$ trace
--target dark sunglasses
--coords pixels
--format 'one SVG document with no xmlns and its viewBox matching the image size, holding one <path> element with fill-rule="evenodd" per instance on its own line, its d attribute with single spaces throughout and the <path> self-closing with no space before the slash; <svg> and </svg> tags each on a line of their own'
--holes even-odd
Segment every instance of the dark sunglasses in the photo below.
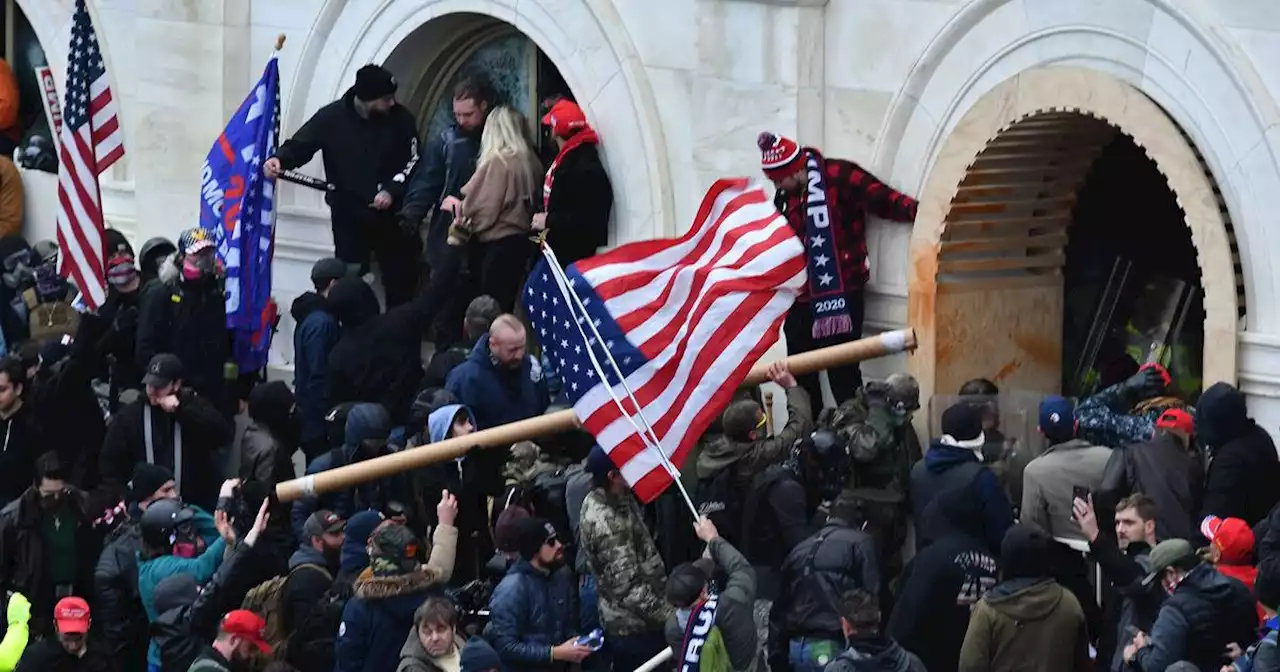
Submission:
<svg viewBox="0 0 1280 672">
<path fill-rule="evenodd" d="M 544 546 L 553 547 L 561 544 L 561 543 L 557 536 L 549 536 L 544 542 Z"/>
</svg>

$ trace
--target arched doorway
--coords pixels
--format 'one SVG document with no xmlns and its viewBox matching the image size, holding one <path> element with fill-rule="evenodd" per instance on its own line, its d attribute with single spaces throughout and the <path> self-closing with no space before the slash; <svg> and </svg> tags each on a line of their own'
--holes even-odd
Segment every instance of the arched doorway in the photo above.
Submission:
<svg viewBox="0 0 1280 672">
<path fill-rule="evenodd" d="M 434 138 L 452 123 L 452 91 L 456 83 L 469 73 L 480 72 L 488 76 L 502 100 L 522 113 L 530 124 L 530 130 L 540 141 L 540 150 L 545 154 L 551 145 L 540 131 L 538 121 L 543 112 L 543 101 L 559 96 L 574 97 L 556 65 L 529 37 L 510 24 L 490 16 L 472 13 L 460 13 L 448 15 L 422 25 L 401 42 L 386 60 L 387 67 L 400 74 L 402 81 L 401 101 L 416 113 L 424 138 Z"/>
<path fill-rule="evenodd" d="M 1160 319 L 1138 319 L 1138 331 L 1149 331 L 1165 314 L 1138 299 L 1153 281 L 1181 281 L 1189 299 L 1173 308 L 1184 359 L 1188 346 L 1199 367 L 1184 365 L 1190 380 L 1235 381 L 1236 324 L 1244 312 L 1243 286 L 1229 217 L 1205 165 L 1189 141 L 1161 109 L 1139 91 L 1104 74 L 1082 69 L 1058 68 L 1024 72 L 993 89 L 968 111 L 944 144 L 923 191 L 921 210 L 912 235 L 908 311 L 922 343 L 910 366 L 928 393 L 953 394 L 965 380 L 984 376 L 1010 388 L 1047 392 L 1086 393 L 1107 357 L 1125 349 L 1111 341 L 1098 348 L 1088 339 L 1089 325 L 1108 322 L 1101 308 L 1111 301 L 1126 315 L 1100 336 L 1133 326 L 1132 312 L 1159 313 Z M 1155 263 L 1129 240 L 1148 236 L 1167 253 L 1163 263 Z M 1107 298 L 1110 274 L 1127 269 L 1133 275 L 1115 302 Z"/>
</svg>

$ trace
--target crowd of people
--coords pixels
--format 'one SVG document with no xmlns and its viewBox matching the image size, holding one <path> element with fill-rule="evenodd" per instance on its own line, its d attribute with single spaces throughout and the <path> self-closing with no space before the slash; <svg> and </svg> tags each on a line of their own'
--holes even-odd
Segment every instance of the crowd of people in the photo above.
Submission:
<svg viewBox="0 0 1280 672">
<path fill-rule="evenodd" d="M 196 228 L 134 248 L 121 234 L 108 232 L 108 302 L 55 324 L 35 318 L 76 303 L 74 290 L 50 271 L 57 251 L 5 237 L 0 327 L 7 353 L 0 360 L 0 585 L 7 594 L 0 670 L 451 672 L 683 669 L 713 672 L 1120 670 L 1277 671 L 1276 613 L 1280 600 L 1280 461 L 1270 435 L 1249 418 L 1241 391 L 1219 382 L 1190 400 L 1159 365 L 1110 365 L 1098 392 L 1078 402 L 1048 396 L 1038 408 L 1044 448 L 1023 468 L 1000 427 L 1000 390 L 990 380 L 973 380 L 942 414 L 939 436 L 922 446 L 912 421 L 920 406 L 920 386 L 906 373 L 864 382 L 856 366 L 828 372 L 835 404 L 824 408 L 817 377 L 796 377 L 784 361 L 770 366 L 767 378 L 785 391 L 786 419 L 775 427 L 758 388 L 742 388 L 707 430 L 682 471 L 699 513 L 693 518 L 676 488 L 642 504 L 606 451 L 580 430 L 516 443 L 288 502 L 276 498 L 276 485 L 298 477 L 297 456 L 311 475 L 537 416 L 566 404 L 555 364 L 542 356 L 515 303 L 541 232 L 567 265 L 604 246 L 612 196 L 591 126 L 572 100 L 550 99 L 542 123 L 558 152 L 545 171 L 524 121 L 480 76 L 466 77 L 453 94 L 455 125 L 419 149 L 415 121 L 395 100 L 396 80 L 379 66 L 367 66 L 344 98 L 320 110 L 263 167 L 271 178 L 324 153 L 336 255 L 314 263 L 311 291 L 294 301 L 293 385 L 231 367 L 219 262 L 209 233 Z M 861 333 L 862 290 L 869 270 L 863 227 L 867 214 L 910 222 L 916 203 L 856 166 L 770 133 L 761 135 L 762 169 L 778 188 L 777 206 L 809 249 L 810 285 L 786 319 L 787 346 L 794 352 L 851 340 Z M 381 272 L 385 310 L 367 277 L 373 259 Z"/>
</svg>

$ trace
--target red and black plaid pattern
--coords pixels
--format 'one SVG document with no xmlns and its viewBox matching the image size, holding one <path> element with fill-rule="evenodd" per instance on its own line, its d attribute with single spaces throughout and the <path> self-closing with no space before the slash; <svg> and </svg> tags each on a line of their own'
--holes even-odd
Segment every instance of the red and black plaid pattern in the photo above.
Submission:
<svg viewBox="0 0 1280 672">
<path fill-rule="evenodd" d="M 889 220 L 907 223 L 914 222 L 918 205 L 916 200 L 893 189 L 856 164 L 844 159 L 824 159 L 828 198 L 835 243 L 845 286 L 849 291 L 860 290 L 869 280 L 868 252 L 866 238 L 866 218 L 868 213 Z M 802 240 L 806 238 L 806 224 L 803 208 L 803 190 L 790 194 L 779 194 L 776 203 L 791 227 Z M 807 301 L 807 286 L 798 300 Z"/>
</svg>

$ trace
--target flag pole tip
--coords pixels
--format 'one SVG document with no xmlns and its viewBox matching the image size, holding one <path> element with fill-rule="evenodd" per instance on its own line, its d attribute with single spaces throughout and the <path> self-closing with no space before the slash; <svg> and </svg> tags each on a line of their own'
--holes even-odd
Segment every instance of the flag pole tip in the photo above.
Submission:
<svg viewBox="0 0 1280 672">
<path fill-rule="evenodd" d="M 282 49 L 284 44 L 286 40 L 286 35 L 282 33 L 277 36 L 275 46 L 275 50 L 278 51 Z"/>
</svg>

